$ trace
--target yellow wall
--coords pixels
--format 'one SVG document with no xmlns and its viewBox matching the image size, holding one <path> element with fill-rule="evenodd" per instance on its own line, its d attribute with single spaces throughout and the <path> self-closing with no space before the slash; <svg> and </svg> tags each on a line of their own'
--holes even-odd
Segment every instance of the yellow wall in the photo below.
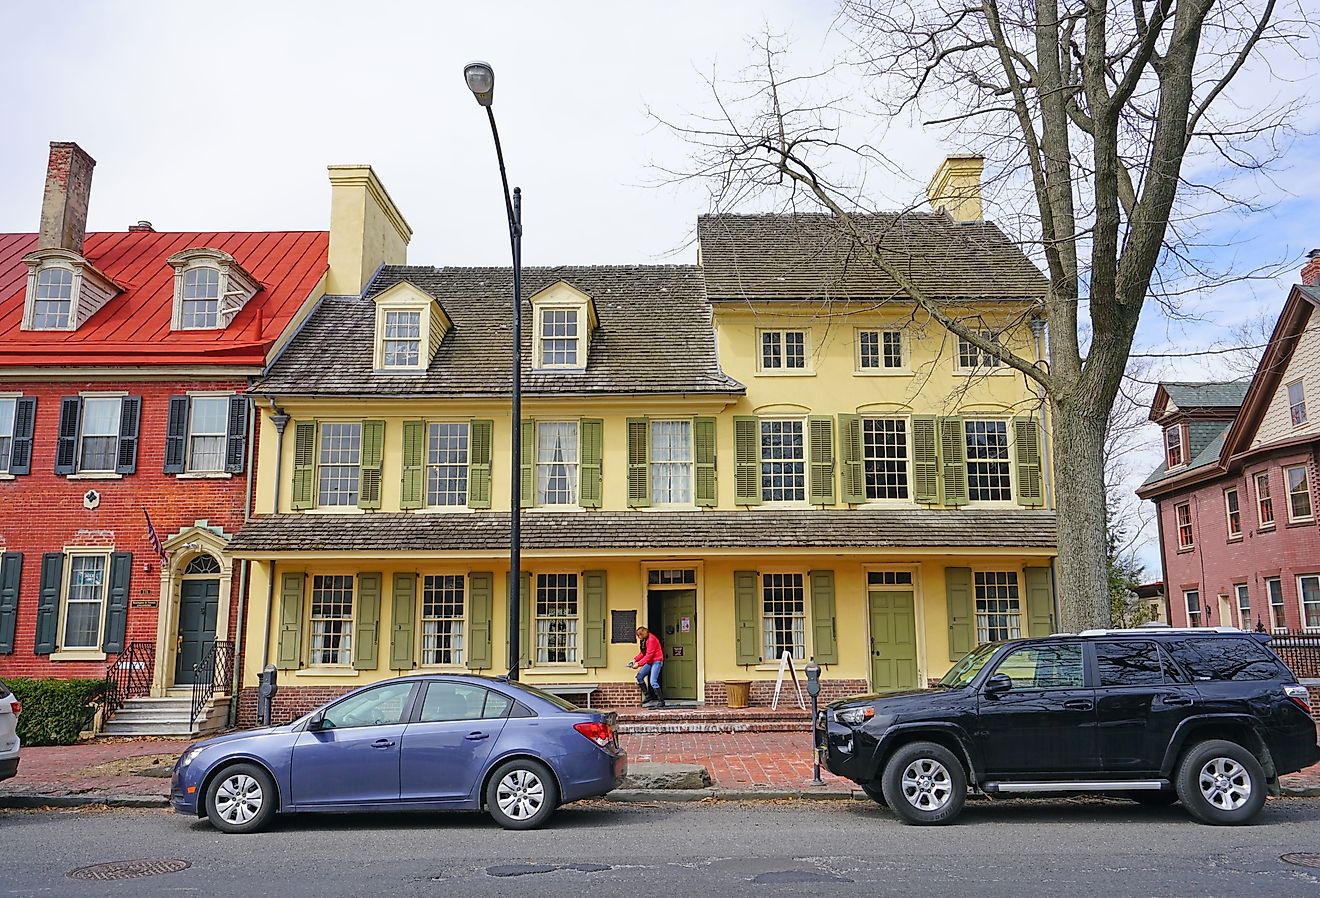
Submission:
<svg viewBox="0 0 1320 898">
<path fill-rule="evenodd" d="M 329 167 L 329 177 L 332 185 L 327 290 L 331 295 L 358 295 L 381 263 L 404 264 L 412 230 L 369 165 L 334 165 Z"/>
</svg>

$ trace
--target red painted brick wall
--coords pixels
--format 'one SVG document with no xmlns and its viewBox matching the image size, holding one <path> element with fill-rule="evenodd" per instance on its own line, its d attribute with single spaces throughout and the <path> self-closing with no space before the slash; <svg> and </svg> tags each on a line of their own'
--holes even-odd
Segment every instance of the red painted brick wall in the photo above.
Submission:
<svg viewBox="0 0 1320 898">
<path fill-rule="evenodd" d="M 1281 580 L 1287 627 L 1296 630 L 1302 627 L 1297 575 L 1320 573 L 1320 492 L 1317 488 L 1319 469 L 1314 448 L 1293 448 L 1250 463 L 1241 472 L 1192 489 L 1158 498 L 1157 509 L 1162 529 L 1166 585 L 1173 626 L 1188 626 L 1184 590 L 1200 589 L 1204 626 L 1238 626 L 1238 620 L 1220 620 L 1218 595 L 1228 595 L 1236 610 L 1235 584 L 1247 583 L 1251 604 L 1251 627 L 1259 619 L 1267 629 L 1272 625 L 1265 579 L 1277 577 Z M 1289 524 L 1283 466 L 1306 462 L 1310 469 L 1309 483 L 1315 517 L 1310 523 Z M 1261 531 L 1258 524 L 1254 475 L 1261 471 L 1269 474 L 1275 517 L 1275 529 Z M 1229 540 L 1223 490 L 1235 486 L 1238 491 L 1243 531 L 1241 539 Z M 1195 538 L 1192 549 L 1179 550 L 1174 506 L 1190 502 Z"/>
<path fill-rule="evenodd" d="M 136 382 L 123 380 L 4 383 L 0 389 L 37 397 L 32 473 L 0 482 L 0 543 L 6 551 L 24 553 L 14 652 L 0 657 L 0 676 L 69 677 L 103 677 L 107 662 L 54 662 L 33 652 L 42 553 L 79 545 L 108 547 L 134 553 L 126 640 L 156 641 L 157 607 L 133 607 L 133 602 L 160 602 L 160 560 L 148 542 L 143 509 L 147 510 L 162 541 L 202 518 L 234 535 L 243 523 L 246 477 L 238 473 L 227 479 L 192 480 L 162 473 L 169 397 L 193 390 L 244 390 L 248 384 L 242 378 L 219 381 Z M 123 391 L 142 398 L 136 473 L 114 480 L 79 480 L 53 474 L 61 398 L 84 391 Z M 83 496 L 90 489 L 101 494 L 98 509 L 84 509 Z M 239 566 L 235 565 L 230 607 L 236 610 L 239 587 Z M 230 639 L 234 638 L 237 621 L 231 621 Z"/>
</svg>

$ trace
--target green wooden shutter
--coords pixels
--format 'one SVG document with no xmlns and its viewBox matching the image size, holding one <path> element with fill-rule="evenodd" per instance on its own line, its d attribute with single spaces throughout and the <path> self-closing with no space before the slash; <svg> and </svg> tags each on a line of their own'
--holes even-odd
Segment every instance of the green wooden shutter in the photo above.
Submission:
<svg viewBox="0 0 1320 898">
<path fill-rule="evenodd" d="M 834 572 L 830 570 L 808 572 L 812 609 L 814 659 L 819 663 L 834 664 L 838 662 L 836 630 L 835 605 Z"/>
<path fill-rule="evenodd" d="M 599 419 L 583 419 L 579 421 L 580 461 L 579 484 L 579 506 L 587 508 L 600 508 L 602 500 L 603 421 Z"/>
<path fill-rule="evenodd" d="M 629 507 L 643 507 L 651 505 L 650 472 L 650 419 L 643 418 L 628 418 L 626 422 L 627 441 L 628 501 Z"/>
<path fill-rule="evenodd" d="M 582 574 L 583 618 L 584 637 L 582 647 L 582 662 L 584 666 L 594 668 L 605 667 L 607 662 L 606 653 L 606 630 L 607 604 L 606 571 L 587 571 Z"/>
<path fill-rule="evenodd" d="M 1016 482 L 1018 504 L 1029 507 L 1036 507 L 1044 504 L 1040 431 L 1036 420 L 1030 416 L 1018 416 L 1013 419 L 1014 449 L 1016 464 L 1017 484 Z"/>
<path fill-rule="evenodd" d="M 392 592 L 392 611 L 390 657 L 390 670 L 409 670 L 416 666 L 414 658 L 415 639 L 414 634 L 417 600 L 417 575 L 413 573 L 397 573 L 393 575 Z"/>
<path fill-rule="evenodd" d="M 406 510 L 423 508 L 425 504 L 426 490 L 425 468 L 427 427 L 425 421 L 404 421 L 402 425 L 401 480 L 400 493 L 400 508 Z"/>
<path fill-rule="evenodd" d="M 1026 584 L 1027 610 L 1029 618 L 1029 636 L 1034 637 L 1051 635 L 1055 630 L 1053 616 L 1053 594 L 1052 573 L 1050 567 L 1026 567 L 1024 571 Z"/>
<path fill-rule="evenodd" d="M 924 415 L 915 415 L 911 417 L 913 457 L 913 494 L 915 502 L 927 504 L 939 503 L 938 419 L 934 416 Z"/>
<path fill-rule="evenodd" d="M 493 436 L 493 420 L 475 419 L 469 423 L 469 464 L 468 487 L 468 506 L 475 509 L 487 509 L 491 508 Z"/>
<path fill-rule="evenodd" d="M 10 654 L 14 650 L 18 601 L 20 590 L 23 554 L 15 552 L 5 552 L 0 560 L 0 654 Z"/>
<path fill-rule="evenodd" d="M 378 648 L 383 574 L 375 572 L 358 574 L 356 604 L 354 616 L 355 624 L 355 636 L 352 651 L 352 665 L 354 669 L 375 670 L 378 666 Z"/>
<path fill-rule="evenodd" d="M 966 438 L 964 420 L 960 417 L 946 417 L 939 420 L 940 444 L 940 455 L 943 491 L 943 503 L 947 506 L 960 506 L 968 503 L 968 489 L 966 455 Z"/>
<path fill-rule="evenodd" d="M 15 475 L 25 475 L 30 473 L 34 439 L 35 417 L 37 397 L 20 397 L 16 402 L 12 435 L 9 473 Z"/>
<path fill-rule="evenodd" d="M 736 663 L 740 665 L 754 665 L 762 660 L 759 622 L 758 577 L 756 571 L 735 571 L 734 576 L 734 590 L 736 625 Z"/>
<path fill-rule="evenodd" d="M 42 560 L 40 586 L 34 637 L 34 653 L 40 655 L 53 653 L 57 636 L 57 629 L 59 601 L 62 584 L 64 556 L 61 552 L 43 553 Z"/>
<path fill-rule="evenodd" d="M 492 665 L 492 636 L 491 632 L 493 608 L 493 572 L 473 572 L 468 575 L 468 589 L 466 615 L 467 630 L 466 649 L 466 664 L 469 669 L 478 670 L 490 669 Z"/>
<path fill-rule="evenodd" d="M 126 634 L 126 620 L 128 612 L 132 563 L 132 554 L 128 552 L 117 552 L 111 554 L 102 650 L 108 653 L 120 653 L 124 651 Z"/>
<path fill-rule="evenodd" d="M 229 398 L 226 434 L 225 462 L 224 469 L 226 473 L 237 474 L 244 473 L 247 465 L 247 445 L 249 398 L 242 395 L 236 395 Z"/>
<path fill-rule="evenodd" d="M 735 505 L 759 505 L 761 501 L 760 452 L 760 418 L 749 416 L 738 416 L 734 418 L 735 442 Z"/>
<path fill-rule="evenodd" d="M 291 509 L 296 510 L 306 510 L 316 507 L 316 445 L 317 426 L 315 422 L 294 422 L 294 457 L 291 500 Z"/>
<path fill-rule="evenodd" d="M 834 474 L 835 462 L 834 419 L 830 416 L 809 416 L 807 424 L 808 434 L 809 468 L 809 502 L 814 505 L 831 505 L 835 503 L 835 479 Z"/>
<path fill-rule="evenodd" d="M 841 477 L 842 502 L 850 505 L 863 504 L 866 500 L 863 455 L 862 424 L 861 416 L 853 414 L 840 414 L 839 419 L 839 450 L 842 464 Z"/>
<path fill-rule="evenodd" d="M 280 670 L 295 669 L 301 666 L 301 634 L 303 623 L 303 600 L 306 574 L 300 572 L 282 574 L 280 596 L 280 627 L 275 666 Z"/>
<path fill-rule="evenodd" d="M 530 573 L 522 570 L 520 578 L 519 591 L 520 599 L 519 622 L 519 668 L 524 669 L 530 667 L 530 659 L 533 657 L 529 634 L 533 631 L 531 617 L 531 582 L 532 578 Z"/>
<path fill-rule="evenodd" d="M 54 473 L 58 475 L 74 474 L 77 466 L 77 448 L 82 406 L 82 399 L 78 395 L 70 397 L 62 397 L 60 417 L 57 434 L 57 448 L 54 467 Z"/>
<path fill-rule="evenodd" d="M 163 465 L 163 473 L 170 474 L 184 473 L 186 466 L 186 447 L 190 405 L 190 399 L 187 395 L 171 396 L 168 403 L 167 426 Z"/>
<path fill-rule="evenodd" d="M 534 467 L 536 447 L 535 438 L 535 420 L 522 420 L 520 437 L 521 445 L 520 460 L 521 464 L 520 495 L 520 507 L 532 507 L 535 503 L 535 490 Z"/>
<path fill-rule="evenodd" d="M 970 568 L 960 567 L 945 567 L 950 660 L 958 660 L 975 647 L 974 614 L 972 588 L 972 572 Z"/>
<path fill-rule="evenodd" d="M 120 474 L 135 474 L 138 448 L 142 397 L 128 396 L 121 399 L 120 425 L 116 466 L 115 471 Z"/>
<path fill-rule="evenodd" d="M 695 504 L 700 507 L 716 507 L 718 502 L 717 459 L 717 419 L 712 417 L 696 417 L 693 423 L 694 455 L 695 460 L 694 483 L 694 492 Z"/>
<path fill-rule="evenodd" d="M 363 421 L 361 425 L 362 438 L 361 442 L 359 492 L 358 508 L 374 510 L 380 508 L 383 478 L 383 448 L 385 425 L 383 421 Z"/>
</svg>

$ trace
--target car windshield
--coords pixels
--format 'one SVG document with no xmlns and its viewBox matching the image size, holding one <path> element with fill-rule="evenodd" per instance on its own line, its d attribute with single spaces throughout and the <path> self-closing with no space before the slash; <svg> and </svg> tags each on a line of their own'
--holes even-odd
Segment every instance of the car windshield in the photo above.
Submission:
<svg viewBox="0 0 1320 898">
<path fill-rule="evenodd" d="M 560 697 L 518 681 L 509 681 L 503 684 L 529 693 L 565 711 L 576 711 L 581 710 L 578 706 Z"/>
<path fill-rule="evenodd" d="M 987 663 L 998 647 L 999 644 L 989 643 L 981 646 L 965 656 L 938 682 L 939 687 L 956 688 L 968 685 Z"/>
</svg>

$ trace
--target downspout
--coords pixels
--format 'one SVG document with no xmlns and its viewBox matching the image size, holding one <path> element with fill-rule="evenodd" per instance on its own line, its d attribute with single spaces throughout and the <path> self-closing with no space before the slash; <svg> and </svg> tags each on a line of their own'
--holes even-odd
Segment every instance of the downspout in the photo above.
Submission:
<svg viewBox="0 0 1320 898">
<path fill-rule="evenodd" d="M 242 654 L 246 623 L 245 615 L 250 573 L 250 561 L 242 558 L 236 614 L 236 634 L 231 677 L 231 692 L 228 725 L 233 728 L 237 722 L 239 695 L 242 678 L 240 661 Z M 255 456 L 255 425 L 256 409 L 255 404 L 249 396 L 248 402 L 247 438 L 247 457 L 245 461 L 245 474 L 246 478 L 243 521 L 245 525 L 250 520 L 254 492 Z"/>
<path fill-rule="evenodd" d="M 1053 509 L 1054 505 L 1052 491 L 1052 459 L 1050 433 L 1047 418 L 1047 398 L 1043 385 L 1033 381 L 1037 394 L 1041 400 L 1039 414 L 1042 433 L 1043 464 L 1042 471 L 1044 496 L 1047 509 Z M 1033 336 L 1037 366 L 1044 364 L 1044 347 L 1046 332 L 1046 321 L 1043 317 L 1033 316 L 1029 323 Z"/>
<path fill-rule="evenodd" d="M 278 513 L 280 508 L 281 478 L 284 433 L 290 417 L 277 405 L 272 397 L 269 401 L 271 412 L 271 420 L 276 429 L 277 437 L 272 513 Z M 271 559 L 269 569 L 267 604 L 265 626 L 263 634 L 263 654 L 262 669 L 269 665 L 270 634 L 273 610 L 276 561 Z"/>
</svg>

